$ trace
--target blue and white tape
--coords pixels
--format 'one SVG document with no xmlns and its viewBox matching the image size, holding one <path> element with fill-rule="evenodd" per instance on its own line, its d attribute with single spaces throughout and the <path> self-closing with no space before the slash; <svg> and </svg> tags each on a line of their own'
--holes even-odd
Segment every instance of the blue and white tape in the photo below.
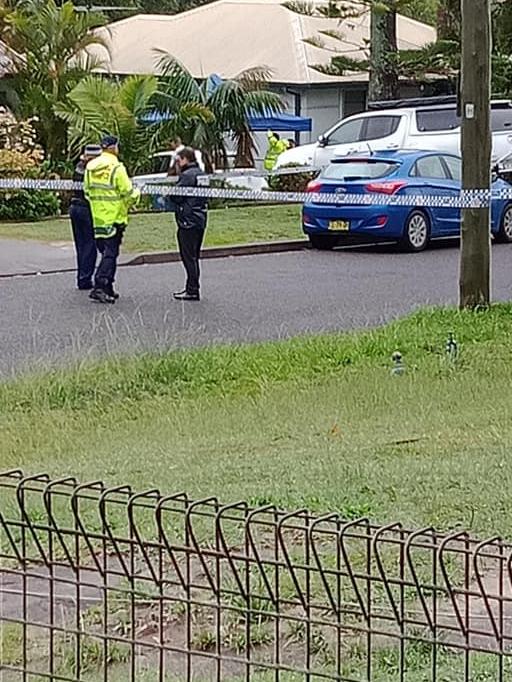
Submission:
<svg viewBox="0 0 512 682">
<path fill-rule="evenodd" d="M 141 194 L 157 196 L 186 196 L 206 198 L 277 203 L 308 203 L 346 205 L 374 205 L 453 208 L 483 208 L 488 206 L 493 199 L 512 200 L 512 186 L 508 189 L 485 190 L 481 189 L 471 190 L 462 190 L 457 195 L 443 196 L 432 194 L 419 194 L 414 192 L 401 194 L 372 193 L 356 194 L 338 190 L 332 193 L 290 192 L 263 190 L 226 189 L 206 187 L 197 187 L 193 188 L 179 187 L 174 184 L 150 184 L 139 186 Z M 53 179 L 0 179 L 0 190 L 4 191 L 25 189 L 30 190 L 69 191 L 82 189 L 82 184 L 71 180 Z"/>
</svg>

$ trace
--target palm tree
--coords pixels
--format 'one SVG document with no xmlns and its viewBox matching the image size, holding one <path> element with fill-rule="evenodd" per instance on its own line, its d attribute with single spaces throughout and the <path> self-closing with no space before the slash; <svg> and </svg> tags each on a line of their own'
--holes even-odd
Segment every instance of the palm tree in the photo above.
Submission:
<svg viewBox="0 0 512 682">
<path fill-rule="evenodd" d="M 11 46 L 24 57 L 18 66 L 14 84 L 20 101 L 20 114 L 27 117 L 38 116 L 38 131 L 40 139 L 50 159 L 55 162 L 66 157 L 66 129 L 55 113 L 56 108 L 66 103 L 69 94 L 82 79 L 102 62 L 89 54 L 88 49 L 94 46 L 102 46 L 107 50 L 105 39 L 93 33 L 93 29 L 104 24 L 104 18 L 101 14 L 77 12 L 70 0 L 58 6 L 55 0 L 24 0 L 6 18 L 7 27 L 4 32 Z"/>
<path fill-rule="evenodd" d="M 69 127 L 69 146 L 71 154 L 76 154 L 83 145 L 89 142 L 97 142 L 106 131 L 119 137 L 123 158 L 131 172 L 137 172 L 144 169 L 152 152 L 160 148 L 166 139 L 173 135 L 168 121 L 152 120 L 152 114 L 157 113 L 158 80 L 152 76 L 132 76 L 119 82 L 92 75 L 83 80 L 69 93 L 67 103 L 61 105 L 56 108 L 56 113 Z M 185 104 L 179 109 L 174 109 L 176 121 L 187 120 L 191 125 L 195 122 L 206 122 L 212 119 L 210 112 L 197 105 L 189 105 Z"/>
<path fill-rule="evenodd" d="M 225 141 L 225 133 L 229 134 L 236 144 L 235 166 L 240 167 L 254 166 L 254 151 L 256 147 L 249 121 L 250 115 L 267 115 L 283 110 L 282 98 L 265 88 L 270 75 L 268 70 L 263 68 L 254 68 L 243 72 L 233 79 L 221 81 L 213 88 L 210 78 L 199 83 L 182 64 L 169 54 L 159 51 L 158 68 L 161 74 L 158 99 L 159 107 L 163 113 L 167 108 L 171 114 L 178 104 L 195 103 L 204 107 L 212 113 L 214 120 L 200 124 L 190 125 L 187 120 L 175 121 L 174 128 L 181 138 L 187 143 L 202 149 L 213 156 L 214 164 L 219 167 L 227 167 L 227 151 Z"/>
</svg>

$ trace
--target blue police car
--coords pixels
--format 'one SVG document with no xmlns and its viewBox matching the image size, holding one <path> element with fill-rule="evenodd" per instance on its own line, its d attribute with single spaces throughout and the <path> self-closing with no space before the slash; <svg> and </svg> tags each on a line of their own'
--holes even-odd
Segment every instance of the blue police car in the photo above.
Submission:
<svg viewBox="0 0 512 682">
<path fill-rule="evenodd" d="M 432 239 L 457 236 L 460 232 L 461 212 L 459 203 L 461 187 L 461 158 L 452 154 L 428 151 L 400 151 L 379 152 L 335 159 L 325 168 L 317 179 L 309 183 L 307 190 L 310 197 L 303 206 L 303 228 L 314 248 L 329 249 L 341 244 L 356 241 L 397 241 L 409 251 L 422 251 Z M 512 198 L 492 198 L 491 229 L 495 239 L 504 242 L 512 242 Z M 333 204 L 314 201 L 316 194 L 381 195 L 382 200 L 370 203 L 368 195 L 355 198 L 353 202 Z M 512 185 L 495 175 L 492 190 L 512 190 Z M 407 196 L 422 196 L 424 201 L 407 200 Z"/>
</svg>

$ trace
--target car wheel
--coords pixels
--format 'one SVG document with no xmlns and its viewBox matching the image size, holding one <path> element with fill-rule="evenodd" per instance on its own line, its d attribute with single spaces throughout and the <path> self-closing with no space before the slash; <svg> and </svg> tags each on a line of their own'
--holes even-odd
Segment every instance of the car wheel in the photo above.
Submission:
<svg viewBox="0 0 512 682">
<path fill-rule="evenodd" d="M 495 241 L 502 243 L 512 243 L 512 204 L 508 204 L 505 209 L 502 216 L 499 229 L 495 237 Z"/>
<path fill-rule="evenodd" d="M 425 213 L 418 210 L 414 210 L 409 215 L 406 221 L 401 242 L 404 249 L 411 252 L 418 252 L 425 249 L 429 240 L 430 227 L 429 220 Z"/>
<path fill-rule="evenodd" d="M 338 238 L 332 235 L 327 235 L 309 234 L 309 240 L 312 248 L 320 250 L 330 250 L 334 248 L 338 243 Z"/>
</svg>

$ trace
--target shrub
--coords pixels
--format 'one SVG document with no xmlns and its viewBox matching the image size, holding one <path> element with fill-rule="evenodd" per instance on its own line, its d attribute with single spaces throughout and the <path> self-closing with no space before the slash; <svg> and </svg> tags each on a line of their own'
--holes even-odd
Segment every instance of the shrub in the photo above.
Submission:
<svg viewBox="0 0 512 682">
<path fill-rule="evenodd" d="M 318 175 L 318 172 L 314 171 L 306 171 L 308 172 L 270 176 L 268 179 L 268 184 L 270 189 L 275 191 L 290 192 L 305 192 L 308 183 Z M 301 167 L 301 164 L 290 163 L 282 166 L 280 170 L 287 168 L 297 169 Z"/>
<path fill-rule="evenodd" d="M 9 111 L 0 107 L 0 177 L 6 178 L 41 177 L 48 177 L 47 170 L 43 164 L 44 158 L 43 149 L 36 143 L 36 133 L 31 120 L 18 121 Z M 6 190 L 0 192 L 0 220 L 25 220 L 32 221 L 58 214 L 60 209 L 60 199 L 57 194 L 49 191 Z"/>
<path fill-rule="evenodd" d="M 6 191 L 0 193 L 0 220 L 9 221 L 25 220 L 28 221 L 36 221 L 42 218 L 53 216 L 58 214 L 60 209 L 60 200 L 57 194 L 49 191 L 40 191 L 19 190 L 12 192 Z"/>
</svg>

